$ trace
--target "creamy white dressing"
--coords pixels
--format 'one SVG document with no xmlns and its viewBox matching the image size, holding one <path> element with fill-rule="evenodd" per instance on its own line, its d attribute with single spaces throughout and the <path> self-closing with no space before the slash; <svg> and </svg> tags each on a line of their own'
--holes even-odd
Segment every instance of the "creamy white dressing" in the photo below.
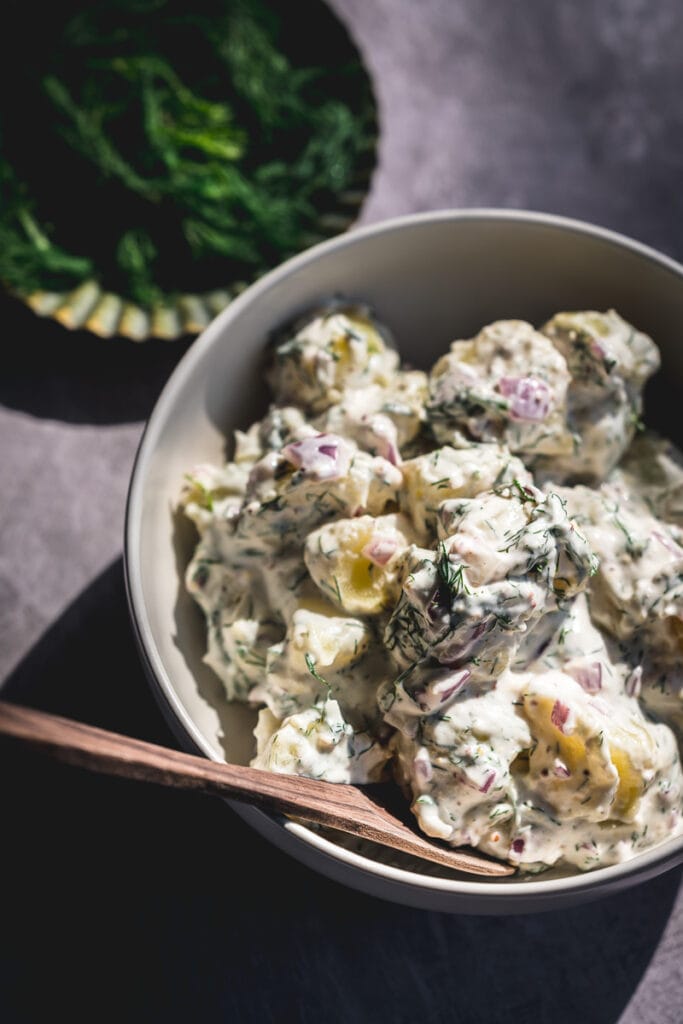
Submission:
<svg viewBox="0 0 683 1024">
<path fill-rule="evenodd" d="M 395 775 L 424 833 L 455 845 L 471 845 L 533 873 L 557 863 L 583 870 L 622 861 L 682 830 L 683 785 L 676 734 L 683 735 L 683 460 L 671 445 L 649 434 L 636 439 L 644 383 L 659 364 L 655 345 L 613 311 L 558 314 L 538 330 L 519 320 L 489 324 L 472 340 L 456 341 L 429 374 L 401 368 L 387 331 L 364 309 L 338 305 L 310 316 L 275 345 L 269 378 L 275 400 L 264 419 L 236 435 L 235 458 L 224 467 L 200 465 L 187 475 L 180 502 L 200 536 L 185 582 L 207 618 L 207 662 L 221 678 L 228 698 L 260 706 L 255 766 L 333 781 L 363 783 Z"/>
</svg>

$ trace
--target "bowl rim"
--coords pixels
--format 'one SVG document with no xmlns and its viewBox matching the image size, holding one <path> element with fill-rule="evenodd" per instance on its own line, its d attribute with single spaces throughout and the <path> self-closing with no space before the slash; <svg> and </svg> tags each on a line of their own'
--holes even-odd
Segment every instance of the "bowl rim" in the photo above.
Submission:
<svg viewBox="0 0 683 1024">
<path fill-rule="evenodd" d="M 218 761 L 181 703 L 154 641 L 146 609 L 136 554 L 139 549 L 142 502 L 146 466 L 160 434 L 160 424 L 198 363 L 246 306 L 257 300 L 271 288 L 331 252 L 361 243 L 365 239 L 424 224 L 469 221 L 499 221 L 549 227 L 599 240 L 655 263 L 679 279 L 683 279 L 683 264 L 652 247 L 611 229 L 582 220 L 539 211 L 490 207 L 450 208 L 400 215 L 355 228 L 319 243 L 281 263 L 254 282 L 215 317 L 182 356 L 161 391 L 143 429 L 131 471 L 125 510 L 123 559 L 127 599 L 133 630 L 145 672 L 163 715 L 179 742 L 186 748 Z M 587 899 L 642 877 L 652 877 L 683 862 L 683 835 L 665 841 L 627 861 L 563 877 L 544 880 L 543 875 L 504 886 L 485 881 L 471 881 L 466 875 L 450 878 L 428 875 L 389 865 L 340 846 L 305 826 L 228 799 L 234 810 L 261 834 L 298 859 L 310 864 L 314 851 L 356 872 L 393 884 L 391 898 L 400 899 L 397 890 L 473 899 L 479 906 L 505 904 L 516 912 L 526 909 L 519 904 L 544 903 L 543 909 L 550 909 L 562 898 Z M 316 863 L 325 874 L 335 874 Z"/>
</svg>

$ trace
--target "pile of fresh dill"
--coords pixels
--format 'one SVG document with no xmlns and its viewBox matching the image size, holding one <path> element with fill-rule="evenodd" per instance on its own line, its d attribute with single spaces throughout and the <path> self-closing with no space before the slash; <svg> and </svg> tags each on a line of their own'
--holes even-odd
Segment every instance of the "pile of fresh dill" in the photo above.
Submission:
<svg viewBox="0 0 683 1024">
<path fill-rule="evenodd" d="M 320 214 L 333 209 L 338 196 L 353 186 L 374 148 L 374 105 L 367 77 L 346 34 L 320 0 L 297 0 L 297 4 L 259 0 L 103 0 L 84 8 L 58 4 L 36 37 L 19 2 L 10 0 L 9 20 L 19 51 L 0 73 L 0 280 L 17 292 L 70 289 L 88 277 L 142 305 L 155 305 L 176 291 L 203 291 L 253 277 L 312 241 Z"/>
</svg>

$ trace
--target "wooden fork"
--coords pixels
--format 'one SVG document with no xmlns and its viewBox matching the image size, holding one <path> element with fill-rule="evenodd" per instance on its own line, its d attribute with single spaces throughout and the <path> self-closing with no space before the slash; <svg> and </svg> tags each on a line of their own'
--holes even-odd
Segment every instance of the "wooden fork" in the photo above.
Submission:
<svg viewBox="0 0 683 1024">
<path fill-rule="evenodd" d="M 490 877 L 503 877 L 514 873 L 514 868 L 483 856 L 431 842 L 416 833 L 374 800 L 369 793 L 355 786 L 331 783 L 218 762 L 135 739 L 43 712 L 0 700 L 0 735 L 29 744 L 61 760 L 92 771 L 230 798 L 343 832 L 461 872 Z"/>
</svg>

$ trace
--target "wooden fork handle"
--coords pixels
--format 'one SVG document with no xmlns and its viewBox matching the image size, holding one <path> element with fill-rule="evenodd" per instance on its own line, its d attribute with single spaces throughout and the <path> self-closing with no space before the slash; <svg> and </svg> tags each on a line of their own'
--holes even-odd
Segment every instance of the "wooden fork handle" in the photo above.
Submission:
<svg viewBox="0 0 683 1024">
<path fill-rule="evenodd" d="M 66 762 L 97 772 L 230 798 L 348 833 L 454 869 L 480 875 L 501 877 L 513 873 L 511 866 L 470 853 L 436 845 L 415 833 L 357 787 L 274 773 L 243 766 L 221 763 L 128 737 L 47 713 L 0 701 L 0 734 L 36 747 Z"/>
<path fill-rule="evenodd" d="M 24 742 L 66 762 L 92 771 L 175 788 L 196 790 L 213 795 L 220 795 L 301 816 L 302 791 L 322 797 L 327 791 L 328 784 L 290 776 L 278 775 L 248 767 L 215 762 L 203 757 L 177 751 L 48 713 L 0 701 L 0 734 Z"/>
</svg>

